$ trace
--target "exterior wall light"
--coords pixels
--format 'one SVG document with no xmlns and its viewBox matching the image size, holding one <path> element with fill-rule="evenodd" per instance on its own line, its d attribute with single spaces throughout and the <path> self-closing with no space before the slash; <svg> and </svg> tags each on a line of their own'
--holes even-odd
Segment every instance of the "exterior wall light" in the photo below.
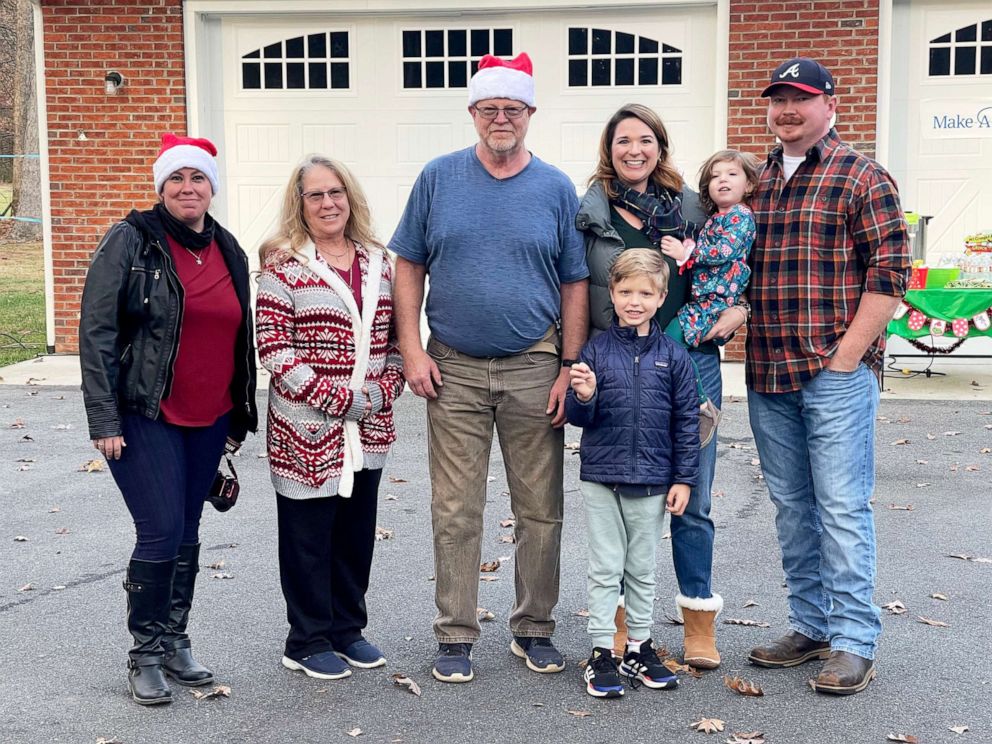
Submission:
<svg viewBox="0 0 992 744">
<path fill-rule="evenodd" d="M 107 95 L 117 95 L 120 89 L 125 84 L 125 78 L 120 72 L 112 70 L 106 73 L 105 78 L 105 91 Z"/>
</svg>

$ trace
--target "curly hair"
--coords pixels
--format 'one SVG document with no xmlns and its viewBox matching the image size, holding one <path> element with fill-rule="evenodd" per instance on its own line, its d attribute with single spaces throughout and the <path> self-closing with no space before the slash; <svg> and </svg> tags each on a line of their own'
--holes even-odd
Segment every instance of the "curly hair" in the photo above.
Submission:
<svg viewBox="0 0 992 744">
<path fill-rule="evenodd" d="M 595 171 L 589 180 L 589 184 L 600 181 L 610 198 L 616 197 L 610 185 L 618 176 L 612 162 L 612 146 L 617 126 L 626 119 L 635 118 L 645 124 L 652 132 L 658 142 L 659 152 L 659 159 L 651 178 L 654 183 L 671 191 L 680 192 L 683 186 L 683 180 L 671 159 L 672 152 L 667 131 L 659 115 L 652 109 L 641 104 L 629 103 L 617 110 L 606 124 L 599 142 L 599 158 Z"/>
<path fill-rule="evenodd" d="M 351 214 L 345 226 L 345 236 L 369 249 L 384 250 L 384 246 L 377 238 L 373 228 L 369 206 L 365 194 L 357 180 L 342 162 L 317 154 L 309 154 L 293 169 L 285 191 L 276 231 L 263 242 L 259 249 L 260 266 L 264 266 L 268 263 L 281 263 L 293 256 L 299 257 L 299 250 L 311 237 L 306 226 L 302 193 L 303 178 L 316 167 L 324 167 L 336 174 L 346 189 Z"/>
<path fill-rule="evenodd" d="M 748 203 L 758 182 L 758 162 L 754 156 L 734 149 L 725 149 L 715 153 L 704 163 L 699 172 L 699 202 L 708 215 L 718 210 L 709 193 L 709 184 L 712 179 L 712 169 L 717 163 L 726 162 L 736 162 L 744 172 L 748 184 L 748 188 L 744 196 L 744 202 Z"/>
</svg>

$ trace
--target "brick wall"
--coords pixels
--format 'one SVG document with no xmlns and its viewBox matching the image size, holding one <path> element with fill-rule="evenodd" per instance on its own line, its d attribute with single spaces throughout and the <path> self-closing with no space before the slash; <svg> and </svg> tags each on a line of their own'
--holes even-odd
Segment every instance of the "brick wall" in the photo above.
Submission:
<svg viewBox="0 0 992 744">
<path fill-rule="evenodd" d="M 777 64 L 793 56 L 810 56 L 823 63 L 834 76 L 838 93 L 837 129 L 841 138 L 872 157 L 875 151 L 878 33 L 878 0 L 817 0 L 772 2 L 732 0 L 730 10 L 729 49 L 729 75 L 728 146 L 764 157 L 774 142 L 766 123 L 766 101 L 759 96 Z M 727 359 L 743 359 L 744 336 L 740 333 L 727 348 Z"/>
<path fill-rule="evenodd" d="M 151 166 L 158 149 L 161 132 L 185 133 L 185 90 L 181 0 L 44 0 L 43 5 L 51 190 L 56 352 L 76 352 L 79 300 L 89 258 L 106 229 L 134 207 L 146 208 L 155 202 Z M 104 76 L 109 69 L 121 72 L 127 81 L 115 97 L 104 93 Z"/>
</svg>

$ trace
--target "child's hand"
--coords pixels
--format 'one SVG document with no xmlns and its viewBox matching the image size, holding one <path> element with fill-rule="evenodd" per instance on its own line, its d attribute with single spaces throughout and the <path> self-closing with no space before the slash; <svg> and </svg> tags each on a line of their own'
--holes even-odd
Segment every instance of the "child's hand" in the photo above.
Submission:
<svg viewBox="0 0 992 744">
<path fill-rule="evenodd" d="M 681 516 L 684 512 L 688 504 L 691 490 L 690 486 L 683 484 L 675 484 L 670 487 L 666 500 L 666 511 L 675 516 Z"/>
<path fill-rule="evenodd" d="M 595 392 L 596 388 L 596 377 L 594 372 L 587 364 L 579 362 L 571 366 L 569 374 L 571 387 L 580 401 L 585 402 L 591 399 Z"/>
<path fill-rule="evenodd" d="M 683 261 L 686 257 L 687 251 L 686 247 L 683 242 L 671 236 L 666 235 L 661 238 L 660 247 L 663 254 L 672 258 L 679 262 Z"/>
</svg>

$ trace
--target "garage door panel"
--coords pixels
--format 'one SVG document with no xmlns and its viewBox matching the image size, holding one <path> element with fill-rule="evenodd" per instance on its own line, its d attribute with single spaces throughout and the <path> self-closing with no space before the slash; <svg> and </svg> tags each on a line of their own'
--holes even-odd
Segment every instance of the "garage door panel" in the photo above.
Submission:
<svg viewBox="0 0 992 744">
<path fill-rule="evenodd" d="M 542 159 L 562 168 L 581 191 L 593 169 L 603 123 L 621 104 L 639 100 L 657 109 L 665 117 L 680 168 L 693 171 L 711 152 L 715 140 L 713 108 L 715 9 L 661 9 L 616 12 L 547 12 L 506 15 L 441 16 L 434 18 L 348 18 L 346 23 L 329 16 L 312 16 L 291 24 L 270 18 L 227 17 L 222 21 L 224 98 L 223 114 L 227 169 L 229 224 L 246 246 L 255 246 L 274 222 L 279 200 L 263 199 L 256 190 L 263 181 L 278 190 L 285 182 L 292 165 L 306 152 L 321 152 L 345 161 L 364 185 L 381 236 L 389 238 L 401 214 L 414 180 L 427 160 L 478 141 L 468 111 L 465 83 L 475 51 L 529 53 L 534 61 L 538 111 L 531 123 L 526 145 Z M 310 63 L 309 36 L 334 33 L 347 35 L 347 56 L 322 59 L 325 63 L 348 63 L 347 89 L 289 90 L 289 66 Z M 591 85 L 576 87 L 569 76 L 570 63 L 582 59 L 591 71 L 595 62 L 636 68 L 653 55 L 657 62 L 657 85 Z M 244 89 L 243 54 L 258 52 L 248 63 L 260 65 L 258 89 Z M 678 58 L 679 81 L 660 84 L 665 61 Z M 570 48 L 570 38 L 581 28 L 588 29 L 586 49 Z M 283 65 L 270 77 L 283 88 L 266 89 L 265 65 Z M 419 64 L 421 87 L 411 87 L 410 66 Z M 316 52 L 329 54 L 331 36 Z M 445 75 L 438 79 L 436 62 L 443 62 Z M 297 75 L 293 84 L 310 81 Z M 473 37 L 484 45 L 474 50 Z M 446 88 L 426 87 L 441 81 Z M 466 74 L 458 81 L 459 64 Z"/>
</svg>

